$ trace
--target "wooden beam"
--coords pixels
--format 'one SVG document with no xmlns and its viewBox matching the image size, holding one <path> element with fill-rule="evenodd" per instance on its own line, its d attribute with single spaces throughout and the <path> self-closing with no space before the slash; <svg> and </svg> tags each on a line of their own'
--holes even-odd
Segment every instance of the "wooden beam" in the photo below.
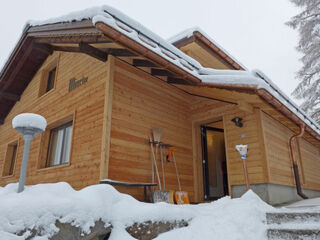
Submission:
<svg viewBox="0 0 320 240">
<path fill-rule="evenodd" d="M 183 79 L 178 78 L 168 77 L 167 82 L 167 83 L 172 84 L 188 85 L 189 85 L 191 84 L 187 81 Z"/>
<path fill-rule="evenodd" d="M 67 47 L 63 46 L 52 46 L 52 49 L 55 51 L 71 52 L 75 52 L 79 53 L 81 52 L 79 48 L 80 47 L 73 47 L 65 46 Z"/>
<path fill-rule="evenodd" d="M 107 76 L 105 80 L 106 82 L 105 88 L 104 105 L 104 109 L 102 129 L 102 139 L 101 150 L 100 173 L 100 180 L 108 178 L 109 166 L 110 149 L 111 137 L 111 131 L 112 109 L 113 94 L 114 84 L 114 73 L 115 69 L 114 62 L 114 57 L 110 56 L 108 61 L 107 64 Z"/>
<path fill-rule="evenodd" d="M 45 43 L 50 44 L 50 43 L 54 44 L 55 43 L 68 44 L 72 44 L 72 43 L 76 44 L 80 42 L 84 42 L 89 44 L 100 43 L 108 43 L 112 42 L 108 40 L 103 36 L 99 35 L 93 35 L 83 36 L 75 35 L 69 36 L 71 35 L 65 36 L 52 36 L 48 37 L 48 35 L 40 36 L 35 35 L 34 37 L 39 37 L 34 39 L 34 41 L 38 43 Z M 27 34 L 32 36 L 34 35 L 32 34 Z"/>
<path fill-rule="evenodd" d="M 20 96 L 18 95 L 5 92 L 0 92 L 0 98 L 4 98 L 8 100 L 15 101 L 15 102 L 20 100 Z"/>
<path fill-rule="evenodd" d="M 133 65 L 137 67 L 156 67 L 157 65 L 152 62 L 148 61 L 149 60 L 139 59 L 133 59 Z"/>
<path fill-rule="evenodd" d="M 46 44 L 38 43 L 33 42 L 32 44 L 32 48 L 37 50 L 38 51 L 39 51 L 48 55 L 51 55 L 53 51 L 52 46 L 50 44 Z"/>
<path fill-rule="evenodd" d="M 33 44 L 31 43 L 24 48 L 26 49 L 21 50 L 22 54 L 22 55 L 19 56 L 19 61 L 17 61 L 12 71 L 7 74 L 9 75 L 4 77 L 8 80 L 4 83 L 4 87 L 2 87 L 2 92 L 4 92 L 19 73 L 21 69 L 27 60 L 31 53 L 33 48 Z M 3 75 L 2 76 L 3 78 Z"/>
<path fill-rule="evenodd" d="M 84 53 L 101 61 L 106 62 L 108 58 L 108 54 L 94 47 L 93 47 L 86 43 L 80 42 L 79 45 L 80 52 Z"/>
<path fill-rule="evenodd" d="M 138 55 L 126 49 L 118 48 L 109 48 L 105 51 L 109 54 L 114 56 L 123 57 L 131 57 L 138 56 Z"/>
<path fill-rule="evenodd" d="M 151 71 L 151 75 L 158 76 L 162 76 L 173 77 L 174 75 L 174 74 L 166 70 L 162 69 L 152 68 Z"/>
<path fill-rule="evenodd" d="M 238 104 L 239 109 L 252 114 L 254 113 L 254 107 L 250 104 L 249 103 L 242 100 L 240 100 L 237 102 Z"/>
</svg>

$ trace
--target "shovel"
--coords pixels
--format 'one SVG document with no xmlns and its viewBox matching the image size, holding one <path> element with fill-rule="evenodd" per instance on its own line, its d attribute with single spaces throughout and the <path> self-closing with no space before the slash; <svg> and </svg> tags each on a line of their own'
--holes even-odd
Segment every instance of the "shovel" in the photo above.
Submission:
<svg viewBox="0 0 320 240">
<path fill-rule="evenodd" d="M 172 146 L 169 150 L 171 154 L 174 164 L 176 172 L 176 174 L 178 182 L 179 191 L 176 191 L 174 195 L 175 201 L 178 204 L 187 204 L 191 203 L 189 201 L 188 193 L 186 191 L 182 191 L 181 188 L 180 178 L 179 175 L 177 166 L 174 152 L 174 148 Z"/>
<path fill-rule="evenodd" d="M 151 131 L 153 131 L 153 138 L 154 142 L 151 143 L 152 152 L 153 156 L 153 163 L 155 167 L 156 173 L 158 180 L 159 190 L 155 190 L 153 194 L 153 201 L 156 202 L 162 202 L 173 203 L 173 192 L 171 191 L 166 190 L 162 190 L 162 188 L 156 159 L 158 146 L 160 146 L 161 161 L 162 167 L 162 173 L 164 186 L 165 186 L 164 171 L 163 159 L 162 150 L 161 138 L 162 130 L 161 128 L 155 128 Z M 156 145 L 156 155 L 154 152 L 153 144 L 155 143 Z"/>
</svg>

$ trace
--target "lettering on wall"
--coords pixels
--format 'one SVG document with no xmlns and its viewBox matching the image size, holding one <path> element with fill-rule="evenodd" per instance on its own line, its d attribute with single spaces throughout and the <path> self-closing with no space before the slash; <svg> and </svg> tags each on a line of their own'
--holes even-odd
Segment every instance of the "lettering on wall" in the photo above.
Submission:
<svg viewBox="0 0 320 240">
<path fill-rule="evenodd" d="M 73 91 L 74 90 L 84 84 L 88 81 L 88 77 L 84 77 L 82 78 L 78 80 L 77 80 L 74 78 L 70 79 L 69 84 L 69 92 Z"/>
</svg>

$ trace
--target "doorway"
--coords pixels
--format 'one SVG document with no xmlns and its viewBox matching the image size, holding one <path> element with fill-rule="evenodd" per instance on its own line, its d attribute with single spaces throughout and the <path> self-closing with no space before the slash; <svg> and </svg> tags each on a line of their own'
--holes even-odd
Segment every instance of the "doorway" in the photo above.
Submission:
<svg viewBox="0 0 320 240">
<path fill-rule="evenodd" d="M 204 189 L 204 200 L 215 200 L 227 195 L 228 195 L 228 187 L 227 168 L 225 148 L 224 132 L 222 120 L 216 122 L 204 125 L 201 126 L 202 147 L 203 163 Z"/>
</svg>

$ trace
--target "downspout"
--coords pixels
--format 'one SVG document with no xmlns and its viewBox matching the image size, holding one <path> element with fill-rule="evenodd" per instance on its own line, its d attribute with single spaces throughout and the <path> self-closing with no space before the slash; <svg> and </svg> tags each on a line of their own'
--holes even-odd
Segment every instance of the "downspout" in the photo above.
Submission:
<svg viewBox="0 0 320 240">
<path fill-rule="evenodd" d="M 308 199 L 308 197 L 304 194 L 302 192 L 298 166 L 295 156 L 293 148 L 293 143 L 296 138 L 298 138 L 302 137 L 305 131 L 305 124 L 300 124 L 300 132 L 290 137 L 289 144 L 290 151 L 292 159 L 292 163 L 294 172 L 297 194 L 304 199 Z"/>
</svg>

